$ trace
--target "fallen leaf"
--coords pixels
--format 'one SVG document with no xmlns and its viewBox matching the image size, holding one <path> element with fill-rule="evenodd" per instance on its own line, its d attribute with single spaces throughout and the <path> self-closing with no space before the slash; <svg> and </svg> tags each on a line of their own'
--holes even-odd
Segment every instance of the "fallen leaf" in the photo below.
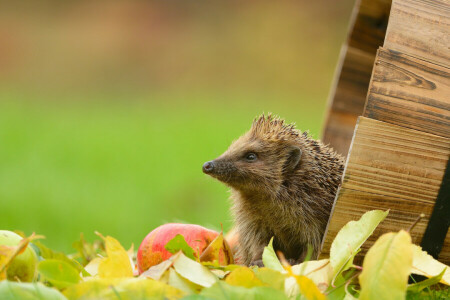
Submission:
<svg viewBox="0 0 450 300">
<path fill-rule="evenodd" d="M 60 289 L 62 289 L 79 282 L 81 278 L 77 269 L 67 262 L 65 261 L 54 259 L 47 259 L 42 261 L 38 265 L 38 271 L 39 273 L 45 281 L 50 282 L 54 286 Z"/>
<path fill-rule="evenodd" d="M 197 293 L 201 291 L 203 287 L 196 284 L 188 280 L 187 280 L 178 274 L 173 268 L 169 269 L 168 284 L 182 291 L 187 294 L 192 294 Z"/>
<path fill-rule="evenodd" d="M 269 286 L 278 290 L 284 290 L 285 282 L 286 278 L 286 274 L 266 267 L 261 267 L 263 268 L 258 268 L 257 270 L 253 270 L 257 278 L 262 281 L 265 285 Z"/>
<path fill-rule="evenodd" d="M 156 280 L 160 280 L 160 279 L 164 274 L 173 264 L 173 260 L 174 256 L 173 256 L 157 265 L 151 267 L 141 274 L 140 277 L 145 277 L 150 278 Z"/>
<path fill-rule="evenodd" d="M 333 272 L 329 259 L 323 259 L 319 260 L 307 261 L 297 265 L 292 266 L 292 270 L 294 274 L 299 275 L 303 275 L 309 278 L 317 285 L 324 285 L 328 286 L 332 280 Z"/>
<path fill-rule="evenodd" d="M 32 243 L 39 249 L 40 255 L 42 258 L 47 259 L 55 259 L 60 261 L 64 261 L 70 264 L 71 265 L 85 276 L 87 276 L 91 275 L 90 273 L 86 271 L 80 263 L 74 259 L 68 257 L 68 256 L 61 252 L 54 251 L 43 244 L 41 242 L 37 241 Z"/>
<path fill-rule="evenodd" d="M 411 271 L 412 273 L 424 276 L 429 278 L 438 275 L 446 268 L 443 276 L 440 282 L 447 285 L 450 285 L 450 267 L 440 262 L 435 259 L 425 251 L 423 251 L 421 247 L 413 244 L 412 246 L 413 256 L 413 261 Z"/>
<path fill-rule="evenodd" d="M 29 283 L 15 282 L 4 280 L 0 282 L 0 299 L 5 300 L 67 300 L 67 298 L 57 290 L 45 286 L 41 283 Z"/>
<path fill-rule="evenodd" d="M 321 292 L 312 280 L 307 277 L 303 275 L 297 275 L 293 273 L 292 268 L 291 266 L 285 266 L 285 268 L 289 276 L 294 278 L 298 286 L 299 290 L 299 294 L 303 296 L 305 299 L 310 300 L 326 300 L 326 299 L 325 295 L 321 293 Z M 290 297 L 294 297 L 296 298 L 298 294 L 292 294 L 294 295 L 289 294 Z"/>
<path fill-rule="evenodd" d="M 188 244 L 182 234 L 178 234 L 173 238 L 165 245 L 165 249 L 171 253 L 174 254 L 180 251 L 181 251 L 188 257 L 194 260 L 196 260 L 195 253 L 194 255 L 194 250 Z"/>
<path fill-rule="evenodd" d="M 107 257 L 103 258 L 100 262 L 98 268 L 98 275 L 102 278 L 109 278 L 132 277 L 133 275 L 132 266 L 130 263 L 129 256 L 125 250 L 117 240 L 109 236 L 103 237 L 101 234 L 97 233 L 105 242 L 105 246 Z"/>
<path fill-rule="evenodd" d="M 212 262 L 217 260 L 220 265 L 226 265 L 234 263 L 233 256 L 231 249 L 227 242 L 224 238 L 222 231 L 207 247 L 202 253 L 200 257 L 200 262 L 208 261 Z"/>
<path fill-rule="evenodd" d="M 183 292 L 162 282 L 144 278 L 94 278 L 94 279 L 82 282 L 71 286 L 64 290 L 64 295 L 70 300 L 96 300 L 100 299 L 105 300 L 115 300 L 120 299 L 124 300 L 133 299 L 180 299 L 184 294 Z"/>
<path fill-rule="evenodd" d="M 102 258 L 98 257 L 93 259 L 92 259 L 84 268 L 86 272 L 87 272 L 91 275 L 89 276 L 97 276 L 98 274 L 98 270 L 100 263 L 102 260 Z"/>
<path fill-rule="evenodd" d="M 218 280 L 216 276 L 203 265 L 186 257 L 182 252 L 179 252 L 173 260 L 173 267 L 177 272 L 181 276 L 190 281 L 203 287 L 210 287 Z"/>
<path fill-rule="evenodd" d="M 408 292 L 412 292 L 417 293 L 423 290 L 424 289 L 436 284 L 440 282 L 441 281 L 444 274 L 447 269 L 448 268 L 444 268 L 441 273 L 435 276 L 429 278 L 425 280 L 408 285 L 408 289 L 407 287 Z"/>
<path fill-rule="evenodd" d="M 219 281 L 209 288 L 203 290 L 200 294 L 208 299 L 219 300 L 261 300 L 265 299 L 269 300 L 288 300 L 284 292 L 268 287 L 261 286 L 259 287 L 247 288 L 238 286 L 234 286 L 222 281 Z"/>
<path fill-rule="evenodd" d="M 353 263 L 353 258 L 358 252 L 361 246 L 373 232 L 381 221 L 387 216 L 389 211 L 374 210 L 367 212 L 357 221 L 350 221 L 343 227 L 341 229 L 336 236 L 331 246 L 330 253 L 330 262 L 333 269 L 333 277 L 337 276 L 350 267 Z"/>
<path fill-rule="evenodd" d="M 263 262 L 265 267 L 270 268 L 272 269 L 283 273 L 286 272 L 280 262 L 273 248 L 273 237 L 272 237 L 268 245 L 264 249 L 262 257 Z"/>
<path fill-rule="evenodd" d="M 259 286 L 263 286 L 264 285 L 262 281 L 256 277 L 255 273 L 250 269 L 246 267 L 241 267 L 241 268 L 233 270 L 225 279 L 225 280 L 228 284 L 236 286 L 240 286 L 248 288 Z"/>
<path fill-rule="evenodd" d="M 411 245 L 411 238 L 408 232 L 402 230 L 397 233 L 388 233 L 381 236 L 368 251 L 364 259 L 363 266 L 363 270 L 359 277 L 359 281 L 361 286 L 361 290 L 359 300 L 370 299 L 376 300 L 379 299 L 405 299 L 408 280 L 412 264 L 413 256 Z"/>
</svg>

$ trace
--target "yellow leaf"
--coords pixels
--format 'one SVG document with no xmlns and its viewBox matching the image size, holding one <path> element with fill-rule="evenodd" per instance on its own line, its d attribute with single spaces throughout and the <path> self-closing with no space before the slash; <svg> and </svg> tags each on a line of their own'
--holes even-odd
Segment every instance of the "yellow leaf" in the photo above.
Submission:
<svg viewBox="0 0 450 300">
<path fill-rule="evenodd" d="M 297 275 L 293 273 L 291 266 L 284 266 L 284 267 L 288 273 L 288 275 L 294 278 L 295 278 L 296 282 L 298 285 L 300 292 L 300 294 L 304 296 L 307 300 L 326 300 L 326 299 L 325 295 L 323 295 L 313 281 L 307 277 L 303 275 Z M 295 296 L 297 295 L 292 295 Z"/>
<path fill-rule="evenodd" d="M 361 287 L 360 300 L 371 299 L 375 300 L 382 299 L 405 299 L 408 279 L 412 264 L 412 255 L 411 238 L 408 232 L 402 230 L 396 234 L 392 232 L 382 235 L 369 250 L 365 257 L 363 264 L 363 270 L 359 278 Z"/>
<path fill-rule="evenodd" d="M 178 274 L 184 278 L 194 283 L 203 287 L 209 287 L 213 285 L 218 280 L 216 276 L 203 265 L 187 257 L 181 251 L 176 254 L 172 256 L 173 260 L 173 267 Z"/>
<path fill-rule="evenodd" d="M 173 264 L 173 257 L 175 256 L 173 256 L 169 258 L 170 259 L 164 261 L 157 265 L 151 267 L 141 274 L 140 277 L 145 277 L 150 278 L 156 280 L 160 280 L 166 272 Z"/>
<path fill-rule="evenodd" d="M 208 261 L 212 262 L 217 260 L 220 265 L 226 265 L 234 263 L 232 252 L 228 244 L 224 238 L 222 231 L 208 246 L 202 253 L 200 257 L 200 262 Z"/>
<path fill-rule="evenodd" d="M 92 276 L 96 276 L 98 275 L 98 271 L 100 263 L 102 260 L 102 258 L 98 257 L 97 257 L 93 259 L 84 267 L 87 272 Z"/>
<path fill-rule="evenodd" d="M 302 263 L 298 265 L 293 266 L 292 269 L 293 273 L 297 275 L 304 275 L 309 278 L 317 285 L 324 285 L 328 286 L 332 280 L 333 272 L 329 259 L 324 259 L 320 260 L 307 261 Z M 302 274 L 299 273 L 302 272 Z"/>
<path fill-rule="evenodd" d="M 427 252 L 423 251 L 421 247 L 413 244 L 412 246 L 413 252 L 413 261 L 412 266 L 411 273 L 418 274 L 429 278 L 435 276 L 439 274 L 446 268 L 445 272 L 440 282 L 447 285 L 450 285 L 450 267 L 436 260 L 431 256 Z"/>
<path fill-rule="evenodd" d="M 286 274 L 284 273 L 279 272 L 269 268 L 263 267 L 261 268 L 256 269 L 258 270 L 254 270 L 256 277 L 260 280 L 266 285 L 270 287 L 274 288 L 278 290 L 283 290 L 285 286 Z"/>
<path fill-rule="evenodd" d="M 236 286 L 240 286 L 248 288 L 250 288 L 258 286 L 262 286 L 264 285 L 261 281 L 261 280 L 257 278 L 254 272 L 250 269 L 246 267 L 242 267 L 232 271 L 226 278 L 225 280 L 228 284 Z"/>
<path fill-rule="evenodd" d="M 104 237 L 101 234 L 97 233 L 105 242 L 105 246 L 107 257 L 103 258 L 99 263 L 98 268 L 98 273 L 99 277 L 104 278 L 111 278 L 132 277 L 133 275 L 132 266 L 128 254 L 118 241 L 110 236 Z"/>
<path fill-rule="evenodd" d="M 136 299 L 180 299 L 184 294 L 183 292 L 162 282 L 143 278 L 94 278 L 94 279 L 79 283 L 69 287 L 62 293 L 70 300 L 75 300 L 80 299 L 87 300 L 91 300 L 104 299 L 102 300 L 115 299 L 129 300 Z"/>
<path fill-rule="evenodd" d="M 195 284 L 188 280 L 182 277 L 172 268 L 170 268 L 168 274 L 168 284 L 186 293 L 187 294 L 193 294 L 197 293 L 201 291 L 203 287 L 200 286 Z"/>
<path fill-rule="evenodd" d="M 387 215 L 389 211 L 373 210 L 367 212 L 357 221 L 350 221 L 340 229 L 333 242 L 330 249 L 330 263 L 334 273 L 333 276 L 337 276 L 349 268 L 353 263 L 353 259 L 358 252 L 361 246 L 374 231 L 378 225 Z"/>
</svg>

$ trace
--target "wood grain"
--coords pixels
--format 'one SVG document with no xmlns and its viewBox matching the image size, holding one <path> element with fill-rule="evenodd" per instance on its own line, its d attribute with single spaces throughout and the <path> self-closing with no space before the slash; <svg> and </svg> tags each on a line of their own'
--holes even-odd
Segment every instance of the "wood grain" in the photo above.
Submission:
<svg viewBox="0 0 450 300">
<path fill-rule="evenodd" d="M 446 66 L 450 66 L 450 53 L 449 49 L 450 41 L 450 2 L 447 0 L 394 0 L 393 2 L 384 44 L 385 48 L 398 51 Z"/>
<path fill-rule="evenodd" d="M 450 69 L 445 67 L 424 61 L 398 52 L 380 48 L 376 58 L 365 109 L 364 116 L 402 126 L 450 138 Z"/>
<path fill-rule="evenodd" d="M 331 243 L 341 227 L 351 220 L 356 220 L 368 210 L 377 209 L 390 210 L 390 214 L 362 249 L 367 250 L 381 233 L 406 229 L 411 225 L 421 212 L 427 216 L 419 222 L 412 232 L 413 241 L 419 245 L 435 202 L 450 153 L 450 139 L 418 131 L 363 117 L 360 117 L 356 128 L 341 187 L 336 197 L 335 205 L 329 221 L 328 230 L 323 240 L 321 257 L 328 255 Z M 445 263 L 449 263 L 449 241 L 446 240 L 441 256 Z"/>
<path fill-rule="evenodd" d="M 391 0 L 361 0 L 359 6 L 354 23 L 348 39 L 348 45 L 366 52 L 374 54 L 379 46 L 383 45 L 389 18 L 391 6 Z"/>
<path fill-rule="evenodd" d="M 356 122 L 358 116 L 363 113 L 366 96 L 371 76 L 372 68 L 375 59 L 375 55 L 370 55 L 365 52 L 355 48 L 345 46 L 342 50 L 343 61 L 337 77 L 335 87 L 331 93 L 332 97 L 331 103 L 325 123 L 322 138 L 323 143 L 329 144 L 339 153 L 346 155 L 348 151 Z"/>
<path fill-rule="evenodd" d="M 327 114 L 323 128 L 322 137 L 323 142 L 330 145 L 338 152 L 344 155 L 347 154 L 357 117 L 361 115 L 363 111 L 376 53 L 378 47 L 382 45 L 384 40 L 390 8 L 391 0 L 361 0 L 356 2 L 352 16 L 347 40 L 341 51 L 339 62 L 336 69 L 333 86 L 328 101 L 329 105 Z"/>
</svg>

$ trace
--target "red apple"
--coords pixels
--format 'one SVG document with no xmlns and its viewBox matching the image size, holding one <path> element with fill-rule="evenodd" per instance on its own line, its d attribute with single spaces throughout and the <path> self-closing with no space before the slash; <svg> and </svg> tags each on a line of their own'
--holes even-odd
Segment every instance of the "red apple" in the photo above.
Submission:
<svg viewBox="0 0 450 300">
<path fill-rule="evenodd" d="M 193 249 L 196 257 L 200 256 L 215 238 L 219 236 L 218 232 L 208 229 L 198 225 L 190 224 L 168 223 L 157 228 L 152 231 L 145 237 L 140 246 L 137 253 L 137 265 L 140 274 L 152 266 L 156 265 L 172 256 L 170 252 L 165 249 L 165 245 L 178 234 L 181 234 L 184 238 L 189 246 Z M 227 251 L 229 248 L 224 240 L 224 242 L 220 245 L 224 245 L 222 248 L 228 247 L 227 249 L 221 251 L 218 257 L 219 263 L 224 255 L 227 255 Z"/>
</svg>

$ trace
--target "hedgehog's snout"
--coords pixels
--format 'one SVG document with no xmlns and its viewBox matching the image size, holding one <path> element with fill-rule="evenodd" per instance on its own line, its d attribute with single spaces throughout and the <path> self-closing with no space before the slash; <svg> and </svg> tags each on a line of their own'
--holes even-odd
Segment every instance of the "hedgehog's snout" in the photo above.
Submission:
<svg viewBox="0 0 450 300">
<path fill-rule="evenodd" d="M 209 174 L 213 172 L 215 167 L 214 161 L 209 161 L 203 164 L 203 168 L 202 168 L 204 173 L 207 174 Z"/>
</svg>

